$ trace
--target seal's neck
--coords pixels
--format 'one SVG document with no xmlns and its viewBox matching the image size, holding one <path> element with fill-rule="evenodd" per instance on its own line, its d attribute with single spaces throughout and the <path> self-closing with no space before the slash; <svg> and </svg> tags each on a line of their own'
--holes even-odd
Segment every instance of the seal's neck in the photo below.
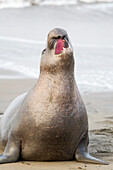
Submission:
<svg viewBox="0 0 113 170">
<path fill-rule="evenodd" d="M 41 63 L 40 69 L 40 73 L 42 74 L 45 73 L 54 75 L 59 74 L 66 75 L 70 74 L 68 75 L 73 75 L 74 73 L 74 61 L 69 62 L 65 61 L 62 61 L 61 59 L 61 61 L 54 64 L 53 63 L 51 64 L 52 63 L 47 64 Z"/>
<path fill-rule="evenodd" d="M 48 72 L 42 71 L 40 74 L 39 78 L 38 83 L 41 82 L 43 82 L 43 84 L 49 84 L 47 85 L 51 84 L 52 87 L 52 85 L 55 86 L 58 90 L 58 88 L 63 87 L 65 89 L 67 86 L 70 87 L 70 85 L 73 90 L 74 88 L 75 82 L 74 73 L 72 72 L 64 71 L 66 72 L 62 71 L 58 73 L 57 71 L 57 74 L 53 74 L 52 72 L 52 74 Z"/>
<path fill-rule="evenodd" d="M 63 78 L 64 79 L 73 78 L 74 80 L 74 72 L 68 71 L 66 70 L 67 71 L 62 70 L 64 71 L 54 72 L 53 73 L 53 69 L 50 73 L 50 69 L 48 72 L 47 70 L 45 71 L 46 70 L 40 72 L 40 76 L 38 77 L 44 77 L 42 78 L 49 77 L 50 78 L 51 76 L 52 79 L 56 77 L 60 77 L 62 79 Z"/>
</svg>

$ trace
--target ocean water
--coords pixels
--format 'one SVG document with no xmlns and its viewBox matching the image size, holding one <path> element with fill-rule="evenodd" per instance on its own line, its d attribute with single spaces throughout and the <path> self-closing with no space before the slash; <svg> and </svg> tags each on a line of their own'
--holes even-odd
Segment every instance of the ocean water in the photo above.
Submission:
<svg viewBox="0 0 113 170">
<path fill-rule="evenodd" d="M 91 45 L 87 46 L 78 44 L 75 44 L 73 47 L 76 54 L 75 61 L 75 77 L 79 87 L 80 88 L 82 92 L 86 92 L 103 91 L 112 91 L 113 89 L 113 47 L 111 46 L 106 47 L 102 46 L 95 46 Z M 19 39 L 15 38 L 7 38 L 0 37 L 0 69 L 9 70 L 14 71 L 15 74 L 12 74 L 8 73 L 4 75 L 4 71 L 0 76 L 0 79 L 8 79 L 31 78 L 38 78 L 40 73 L 40 69 L 41 51 L 45 48 L 46 44 L 44 42 L 32 40 Z"/>
<path fill-rule="evenodd" d="M 79 6 L 53 7 L 43 6 L 31 7 L 23 9 L 4 9 L 0 10 L 0 69 L 2 70 L 0 73 L 0 79 L 12 79 L 29 78 L 34 79 L 39 77 L 40 67 L 41 51 L 46 47 L 46 43 L 45 38 L 48 32 L 51 28 L 58 27 L 66 28 L 69 32 L 71 38 L 75 56 L 75 77 L 78 85 L 82 92 L 113 91 L 113 36 L 112 32 L 113 28 L 113 3 L 102 3 L 100 4 L 94 4 Z M 22 4 L 26 2 L 21 1 Z"/>
<path fill-rule="evenodd" d="M 0 37 L 0 68 L 3 69 L 11 70 L 12 71 L 17 72 L 17 74 L 11 75 L 10 74 L 2 75 L 0 73 L 0 78 L 4 79 L 9 78 L 7 79 L 14 78 L 20 78 L 20 74 L 21 74 L 21 78 L 36 78 L 39 76 L 40 60 L 41 56 L 41 52 L 44 47 L 44 42 L 32 40 L 28 40 L 16 38 L 2 37 Z"/>
</svg>

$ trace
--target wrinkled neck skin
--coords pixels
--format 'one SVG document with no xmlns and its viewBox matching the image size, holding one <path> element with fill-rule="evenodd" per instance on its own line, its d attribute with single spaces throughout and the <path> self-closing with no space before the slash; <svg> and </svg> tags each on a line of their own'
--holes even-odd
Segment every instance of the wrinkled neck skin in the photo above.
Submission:
<svg viewBox="0 0 113 170">
<path fill-rule="evenodd" d="M 69 49 L 68 51 L 64 51 L 64 52 L 57 56 L 53 53 L 55 52 L 51 50 L 50 51 L 46 49 L 45 55 L 42 55 L 42 58 L 40 68 L 40 74 L 35 90 L 35 94 L 40 90 L 42 94 L 42 98 L 44 94 L 46 96 L 43 98 L 43 102 L 54 101 L 54 103 L 64 104 L 64 102 L 68 104 L 67 105 L 70 103 L 73 105 L 75 105 L 77 98 L 77 92 L 76 94 L 77 88 L 76 83 L 74 77 L 74 64 L 73 51 Z M 61 108 L 62 110 L 62 107 Z"/>
<path fill-rule="evenodd" d="M 57 56 L 54 54 L 54 50 L 49 50 L 49 48 L 47 48 L 46 51 L 46 53 L 42 56 L 40 68 L 40 76 L 45 76 L 43 75 L 48 74 L 53 77 L 53 75 L 56 76 L 60 75 L 61 76 L 72 77 L 74 78 L 74 60 L 73 53 L 72 51 L 67 53 L 68 52 L 64 52 L 64 53 Z"/>
</svg>

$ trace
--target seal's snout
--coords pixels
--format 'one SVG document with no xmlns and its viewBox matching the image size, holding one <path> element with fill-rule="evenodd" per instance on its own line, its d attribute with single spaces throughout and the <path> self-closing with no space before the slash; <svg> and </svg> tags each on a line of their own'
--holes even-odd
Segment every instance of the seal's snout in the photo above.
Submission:
<svg viewBox="0 0 113 170">
<path fill-rule="evenodd" d="M 72 50 L 73 49 L 71 44 L 68 38 L 68 35 L 66 31 L 60 28 L 56 28 L 52 30 L 51 30 L 48 35 L 48 39 L 47 43 L 49 50 L 54 50 L 54 54 L 57 55 L 58 55 L 64 52 L 64 51 L 66 52 L 67 50 L 67 52 Z"/>
</svg>

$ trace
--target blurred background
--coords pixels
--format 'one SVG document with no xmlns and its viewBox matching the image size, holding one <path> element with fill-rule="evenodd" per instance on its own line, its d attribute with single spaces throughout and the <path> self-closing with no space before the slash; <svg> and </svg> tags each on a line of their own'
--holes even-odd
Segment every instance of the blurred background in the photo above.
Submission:
<svg viewBox="0 0 113 170">
<path fill-rule="evenodd" d="M 0 112 L 4 112 L 4 110 L 10 101 L 17 95 L 31 88 L 34 83 L 39 75 L 40 69 L 40 65 L 41 51 L 45 48 L 46 44 L 47 35 L 50 30 L 56 27 L 59 27 L 67 30 L 73 46 L 74 50 L 76 64 L 75 71 L 75 76 L 81 93 L 108 92 L 113 91 L 113 0 L 0 0 L 0 83 L 0 96 L 1 94 L 0 103 Z M 6 93 L 9 97 L 4 97 Z"/>
<path fill-rule="evenodd" d="M 90 152 L 94 155 L 111 162 L 111 166 L 113 169 L 113 96 L 113 0 L 0 0 L 0 113 L 2 114 L 13 99 L 17 96 L 31 89 L 34 84 L 38 79 L 40 71 L 40 67 L 41 51 L 46 47 L 47 35 L 50 30 L 56 27 L 59 27 L 67 30 L 74 50 L 75 64 L 75 78 L 85 103 L 88 114 L 90 134 Z M 98 166 L 103 170 L 105 168 Z M 112 169 L 107 166 L 106 169 Z"/>
</svg>

